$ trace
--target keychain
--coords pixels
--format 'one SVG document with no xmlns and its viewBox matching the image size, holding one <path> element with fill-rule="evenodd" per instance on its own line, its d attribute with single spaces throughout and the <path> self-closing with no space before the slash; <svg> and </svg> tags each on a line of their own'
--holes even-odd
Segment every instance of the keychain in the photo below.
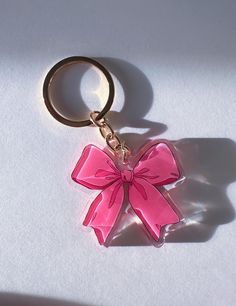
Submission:
<svg viewBox="0 0 236 306">
<path fill-rule="evenodd" d="M 107 245 L 112 238 L 114 232 L 115 226 L 119 220 L 120 213 L 125 199 L 127 198 L 133 212 L 136 214 L 143 224 L 149 237 L 155 241 L 159 241 L 162 235 L 163 230 L 166 226 L 180 222 L 181 218 L 181 214 L 169 198 L 164 186 L 179 180 L 182 176 L 174 149 L 167 141 L 161 141 L 151 142 L 143 147 L 137 155 L 133 156 L 130 149 L 118 136 L 112 128 L 105 116 L 112 106 L 115 92 L 113 80 L 111 75 L 105 67 L 92 58 L 77 56 L 64 59 L 56 64 L 48 73 L 45 79 L 43 87 L 43 94 L 45 103 L 48 110 L 55 119 L 64 124 L 75 127 L 96 126 L 105 140 L 109 150 L 104 151 L 92 144 L 87 145 L 84 149 L 71 175 L 72 179 L 77 183 L 82 185 L 90 189 L 101 191 L 92 203 L 83 222 L 85 226 L 92 227 L 97 237 L 98 241 L 101 245 Z M 99 69 L 104 75 L 109 85 L 109 92 L 107 101 L 104 107 L 101 111 L 91 111 L 88 119 L 81 121 L 71 120 L 65 117 L 54 107 L 50 97 L 50 85 L 56 73 L 67 65 L 77 64 L 79 63 L 88 63 Z"/>
</svg>

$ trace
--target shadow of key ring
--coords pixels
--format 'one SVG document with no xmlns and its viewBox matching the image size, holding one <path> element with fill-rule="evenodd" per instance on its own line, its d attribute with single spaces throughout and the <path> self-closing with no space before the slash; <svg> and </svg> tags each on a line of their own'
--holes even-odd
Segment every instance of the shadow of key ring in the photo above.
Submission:
<svg viewBox="0 0 236 306">
<path fill-rule="evenodd" d="M 58 111 L 53 104 L 50 95 L 50 86 L 52 81 L 57 73 L 62 69 L 69 65 L 81 63 L 87 63 L 92 65 L 99 69 L 104 75 L 108 83 L 109 87 L 109 92 L 107 100 L 105 105 L 103 109 L 99 113 L 96 118 L 96 120 L 101 120 L 110 109 L 112 105 L 114 98 L 115 91 L 112 77 L 108 70 L 101 64 L 92 58 L 80 56 L 73 56 L 64 59 L 55 64 L 46 75 L 43 86 L 43 96 L 45 104 L 47 108 L 50 113 L 55 119 L 63 124 L 70 126 L 77 127 L 89 126 L 93 123 L 90 118 L 83 120 L 71 120 L 67 118 L 60 113 Z"/>
</svg>

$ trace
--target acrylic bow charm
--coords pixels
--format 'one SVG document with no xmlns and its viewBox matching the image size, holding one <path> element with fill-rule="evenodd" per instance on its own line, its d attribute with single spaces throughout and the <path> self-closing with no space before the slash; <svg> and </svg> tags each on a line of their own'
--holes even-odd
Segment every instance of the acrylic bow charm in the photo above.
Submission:
<svg viewBox="0 0 236 306">
<path fill-rule="evenodd" d="M 173 154 L 166 143 L 159 143 L 150 147 L 140 158 L 133 170 L 119 170 L 111 158 L 106 153 L 95 146 L 91 145 L 86 146 L 72 174 L 72 179 L 78 183 L 90 189 L 103 190 L 95 199 L 91 205 L 83 223 L 85 226 L 89 226 L 93 228 L 100 244 L 105 243 L 116 221 L 122 206 L 124 198 L 124 184 L 128 184 L 128 199 L 131 206 L 136 214 L 141 220 L 154 240 L 159 240 L 161 228 L 166 225 L 179 222 L 180 218 L 169 202 L 158 189 L 158 187 L 171 183 L 179 179 L 180 173 Z"/>
</svg>

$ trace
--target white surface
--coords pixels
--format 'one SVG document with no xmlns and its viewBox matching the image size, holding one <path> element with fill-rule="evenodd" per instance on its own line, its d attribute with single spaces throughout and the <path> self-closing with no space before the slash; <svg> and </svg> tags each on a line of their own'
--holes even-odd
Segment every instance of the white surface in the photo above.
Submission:
<svg viewBox="0 0 236 306">
<path fill-rule="evenodd" d="M 1 167 L 0 186 L 0 305 L 68 305 L 140 306 L 235 305 L 235 295 L 236 225 L 232 208 L 236 202 L 236 152 L 234 142 L 236 138 L 236 18 L 236 1 L 34 1 L 8 1 L 0 1 L 0 113 Z M 192 176 L 176 196 L 185 208 L 189 206 L 201 219 L 195 219 L 196 231 L 177 236 L 177 243 L 166 243 L 161 249 L 150 246 L 114 246 L 107 249 L 98 247 L 93 235 L 82 228 L 80 224 L 89 203 L 94 197 L 96 192 L 90 192 L 70 182 L 70 172 L 82 149 L 88 143 L 104 146 L 96 130 L 91 128 L 77 129 L 64 126 L 58 123 L 47 113 L 42 100 L 42 82 L 47 70 L 60 59 L 72 55 L 83 55 L 97 57 L 108 66 L 125 87 L 125 95 L 119 87 L 113 110 L 121 110 L 126 96 L 125 106 L 121 114 L 113 113 L 114 125 L 125 125 L 121 132 L 135 144 L 141 144 L 149 136 L 176 140 L 190 138 L 178 143 L 181 157 L 185 151 L 186 173 Z M 41 299 L 36 296 L 58 299 L 62 302 Z M 136 134 L 146 133 L 143 137 Z"/>
</svg>

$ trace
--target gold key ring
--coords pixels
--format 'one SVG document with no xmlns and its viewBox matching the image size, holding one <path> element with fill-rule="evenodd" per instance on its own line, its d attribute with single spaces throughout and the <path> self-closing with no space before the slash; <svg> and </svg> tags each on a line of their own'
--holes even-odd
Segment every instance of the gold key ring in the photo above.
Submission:
<svg viewBox="0 0 236 306">
<path fill-rule="evenodd" d="M 45 104 L 48 110 L 53 117 L 60 122 L 66 125 L 75 127 L 79 127 L 88 126 L 92 124 L 91 118 L 84 120 L 71 120 L 65 117 L 57 111 L 52 102 L 50 96 L 50 85 L 56 74 L 60 70 L 66 66 L 70 65 L 74 63 L 88 63 L 94 66 L 100 70 L 105 76 L 109 86 L 109 93 L 108 98 L 104 107 L 101 111 L 99 111 L 95 121 L 101 120 L 110 109 L 112 105 L 114 98 L 115 91 L 112 77 L 108 70 L 101 64 L 92 58 L 80 56 L 73 56 L 64 59 L 55 64 L 46 75 L 43 86 L 43 95 Z"/>
</svg>

